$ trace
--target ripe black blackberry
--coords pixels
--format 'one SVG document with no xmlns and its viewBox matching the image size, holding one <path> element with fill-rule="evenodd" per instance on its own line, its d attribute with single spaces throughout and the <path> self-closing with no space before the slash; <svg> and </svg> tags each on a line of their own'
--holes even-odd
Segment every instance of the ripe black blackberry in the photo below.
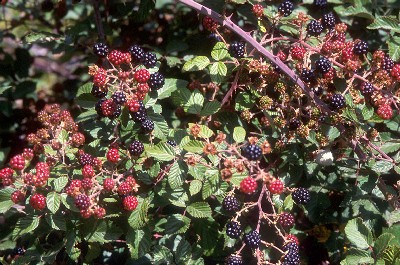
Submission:
<svg viewBox="0 0 400 265">
<path fill-rule="evenodd" d="M 278 12 L 284 16 L 285 17 L 289 16 L 292 12 L 294 8 L 294 6 L 292 2 L 287 0 L 283 2 L 278 6 Z"/>
<path fill-rule="evenodd" d="M 88 165 L 92 165 L 93 163 L 93 159 L 92 155 L 86 153 L 82 153 L 84 154 L 79 155 L 78 159 L 80 164 L 83 166 Z"/>
<path fill-rule="evenodd" d="M 76 207 L 80 209 L 81 210 L 85 210 L 89 208 L 90 206 L 90 197 L 85 194 L 79 194 L 75 199 L 75 203 Z"/>
<path fill-rule="evenodd" d="M 147 117 L 147 111 L 144 109 L 140 109 L 140 110 L 136 112 L 131 114 L 134 121 L 137 122 L 143 122 Z"/>
<path fill-rule="evenodd" d="M 143 143 L 137 140 L 134 140 L 130 145 L 128 149 L 130 154 L 133 156 L 140 156 L 144 151 L 144 147 Z"/>
<path fill-rule="evenodd" d="M 300 187 L 301 188 L 297 188 L 292 194 L 293 201 L 298 204 L 306 204 L 310 202 L 311 198 L 310 193 L 306 188 Z"/>
<path fill-rule="evenodd" d="M 243 58 L 245 54 L 245 43 L 243 42 L 235 41 L 230 44 L 228 51 L 231 56 L 235 58 Z"/>
<path fill-rule="evenodd" d="M 323 74 L 329 72 L 332 67 L 330 62 L 327 58 L 323 57 L 321 57 L 315 62 L 315 66 L 316 70 L 317 71 Z"/>
<path fill-rule="evenodd" d="M 117 91 L 110 97 L 114 100 L 113 101 L 119 105 L 123 105 L 126 101 L 127 100 L 126 97 L 125 93 L 121 91 Z"/>
<path fill-rule="evenodd" d="M 286 244 L 283 248 L 284 251 L 287 252 L 285 251 L 292 252 L 299 252 L 299 246 L 294 242 L 290 242 Z"/>
<path fill-rule="evenodd" d="M 335 27 L 336 21 L 334 14 L 332 12 L 328 12 L 330 13 L 323 14 L 322 19 L 322 24 L 325 29 L 331 29 Z"/>
<path fill-rule="evenodd" d="M 97 86 L 93 85 L 91 92 L 92 95 L 98 98 L 102 98 L 106 96 L 107 95 L 107 91 L 104 91 L 103 88 L 101 88 Z"/>
<path fill-rule="evenodd" d="M 150 78 L 147 83 L 152 90 L 156 90 L 162 88 L 165 82 L 165 78 L 164 77 L 161 73 L 157 72 L 156 72 L 152 74 L 151 73 Z"/>
<path fill-rule="evenodd" d="M 382 62 L 382 66 L 381 66 L 383 70 L 390 71 L 391 71 L 394 65 L 394 61 L 389 57 L 385 57 Z"/>
<path fill-rule="evenodd" d="M 364 41 L 360 41 L 356 43 L 353 48 L 353 53 L 357 55 L 363 55 L 368 53 L 368 44 Z"/>
<path fill-rule="evenodd" d="M 327 5 L 327 0 L 314 0 L 313 3 L 314 7 L 318 8 L 322 8 L 321 9 L 326 7 Z"/>
<path fill-rule="evenodd" d="M 242 230 L 241 226 L 238 222 L 232 221 L 233 222 L 228 222 L 226 225 L 226 232 L 227 236 L 231 238 L 236 239 L 239 237 L 242 232 Z"/>
<path fill-rule="evenodd" d="M 230 212 L 235 212 L 239 210 L 240 208 L 240 204 L 236 197 L 232 196 L 226 196 L 223 200 L 222 204 L 222 208 L 227 211 Z"/>
<path fill-rule="evenodd" d="M 241 265 L 243 264 L 242 259 L 240 256 L 232 255 L 231 255 L 227 257 L 225 261 L 225 265 Z"/>
<path fill-rule="evenodd" d="M 344 97 L 340 94 L 335 94 L 331 96 L 329 104 L 332 110 L 338 110 L 343 108 L 344 106 L 345 108 L 345 101 Z"/>
<path fill-rule="evenodd" d="M 284 265 L 298 265 L 300 261 L 300 257 L 298 252 L 291 252 L 289 251 L 284 257 Z"/>
<path fill-rule="evenodd" d="M 290 119 L 288 129 L 292 131 L 296 130 L 300 127 L 301 123 L 299 119 L 295 118 L 291 118 L 293 119 Z"/>
<path fill-rule="evenodd" d="M 147 118 L 146 119 L 142 121 L 141 128 L 144 133 L 149 133 L 153 131 L 154 129 L 154 123 L 151 119 Z"/>
<path fill-rule="evenodd" d="M 24 254 L 25 252 L 25 250 L 21 247 L 15 247 L 13 251 L 13 255 L 18 255 L 20 256 Z"/>
<path fill-rule="evenodd" d="M 110 118 L 114 119 L 119 117 L 121 115 L 122 111 L 121 105 L 119 105 L 117 104 L 115 108 L 113 113 L 112 114 Z"/>
<path fill-rule="evenodd" d="M 368 82 L 363 82 L 360 89 L 363 95 L 366 96 L 371 96 L 373 93 L 375 89 L 374 88 L 372 84 Z"/>
<path fill-rule="evenodd" d="M 102 42 L 98 42 L 100 43 L 96 43 L 93 47 L 93 51 L 97 56 L 101 57 L 105 57 L 107 56 L 109 52 L 109 48 L 108 45 Z"/>
<path fill-rule="evenodd" d="M 261 241 L 261 238 L 259 234 L 256 230 L 254 230 L 244 235 L 244 241 L 249 247 L 253 249 L 257 249 L 258 248 Z"/>
<path fill-rule="evenodd" d="M 101 99 L 95 104 L 95 109 L 97 113 L 100 117 L 105 117 L 105 115 L 103 114 L 101 106 L 102 106 L 103 102 L 107 101 L 106 100 L 105 98 Z"/>
<path fill-rule="evenodd" d="M 312 36 L 318 36 L 322 33 L 323 29 L 323 27 L 321 23 L 316 20 L 311 20 L 307 26 L 307 33 Z"/>
<path fill-rule="evenodd" d="M 142 64 L 147 68 L 150 68 L 155 67 L 157 62 L 157 58 L 155 54 L 150 52 L 146 52 L 144 55 Z"/>
<path fill-rule="evenodd" d="M 307 70 L 309 69 L 303 68 L 300 76 L 300 79 L 305 82 L 308 83 L 314 82 L 316 79 L 315 74 L 313 69 Z"/>
<path fill-rule="evenodd" d="M 252 161 L 260 160 L 262 156 L 262 151 L 260 147 L 259 146 L 250 144 L 251 145 L 247 145 L 243 150 L 244 154 L 243 155 L 248 159 Z"/>
<path fill-rule="evenodd" d="M 312 87 L 311 90 L 316 96 L 321 96 L 323 93 L 323 88 L 320 86 L 316 87 Z"/>
<path fill-rule="evenodd" d="M 167 140 L 167 144 L 168 144 L 173 147 L 177 146 L 177 143 L 173 140 Z"/>
<path fill-rule="evenodd" d="M 139 45 L 134 44 L 128 48 L 128 52 L 131 54 L 131 58 L 132 62 L 137 63 L 141 63 L 143 61 L 145 52 Z"/>
</svg>

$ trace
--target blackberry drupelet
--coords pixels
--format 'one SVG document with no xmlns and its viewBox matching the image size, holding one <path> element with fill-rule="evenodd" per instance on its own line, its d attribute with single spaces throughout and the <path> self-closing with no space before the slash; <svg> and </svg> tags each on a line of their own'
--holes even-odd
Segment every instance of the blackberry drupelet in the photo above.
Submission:
<svg viewBox="0 0 400 265">
<path fill-rule="evenodd" d="M 313 69 L 307 70 L 309 69 L 303 68 L 301 73 L 300 78 L 301 80 L 307 83 L 314 82 L 315 80 L 315 74 Z"/>
<path fill-rule="evenodd" d="M 363 55 L 368 53 L 368 44 L 364 41 L 360 41 L 354 45 L 353 49 L 353 53 L 357 55 Z"/>
<path fill-rule="evenodd" d="M 290 242 L 286 244 L 283 248 L 284 251 L 287 252 L 285 251 L 292 252 L 299 252 L 299 246 L 294 242 Z"/>
<path fill-rule="evenodd" d="M 284 265 L 298 265 L 300 261 L 300 257 L 298 252 L 290 252 L 290 251 L 285 255 L 284 260 Z"/>
<path fill-rule="evenodd" d="M 343 108 L 344 106 L 345 108 L 345 101 L 344 97 L 340 94 L 335 94 L 331 96 L 329 104 L 332 110 L 338 110 Z"/>
<path fill-rule="evenodd" d="M 101 57 L 105 57 L 107 56 L 109 52 L 109 48 L 108 45 L 102 42 L 98 42 L 100 43 L 96 43 L 93 47 L 93 51 L 97 56 Z"/>
<path fill-rule="evenodd" d="M 310 193 L 306 188 L 300 187 L 301 188 L 297 188 L 292 194 L 293 201 L 298 204 L 307 204 L 311 199 Z"/>
<path fill-rule="evenodd" d="M 307 26 L 307 32 L 309 35 L 317 37 L 318 36 L 322 33 L 323 29 L 323 27 L 321 23 L 316 20 L 311 20 Z"/>
<path fill-rule="evenodd" d="M 294 7 L 293 3 L 290 1 L 287 0 L 283 2 L 278 6 L 278 12 L 284 16 L 285 17 L 289 16 L 293 11 Z"/>
<path fill-rule="evenodd" d="M 99 87 L 95 85 L 93 85 L 91 92 L 92 95 L 98 98 L 102 98 L 106 96 L 107 94 L 108 93 Z"/>
<path fill-rule="evenodd" d="M 249 247 L 253 249 L 257 249 L 258 248 L 261 241 L 261 238 L 259 234 L 256 230 L 254 230 L 244 235 L 244 241 Z"/>
<path fill-rule="evenodd" d="M 235 41 L 230 44 L 228 51 L 231 56 L 235 58 L 240 58 L 244 57 L 245 53 L 245 43 L 243 42 Z"/>
<path fill-rule="evenodd" d="M 239 210 L 240 208 L 240 204 L 238 200 L 233 196 L 226 196 L 223 200 L 222 204 L 222 208 L 227 211 L 230 212 L 235 212 Z"/>
<path fill-rule="evenodd" d="M 156 72 L 152 74 L 151 73 L 150 78 L 147 83 L 152 90 L 156 90 L 162 88 L 165 82 L 165 78 L 164 77 L 161 73 L 157 72 Z"/>
<path fill-rule="evenodd" d="M 361 91 L 364 96 L 371 96 L 373 93 L 375 89 L 374 88 L 372 84 L 368 82 L 363 82 L 361 85 Z"/>
<path fill-rule="evenodd" d="M 120 91 L 116 91 L 111 97 L 115 103 L 117 103 L 119 105 L 123 105 L 126 101 L 126 96 L 124 92 Z"/>
<path fill-rule="evenodd" d="M 147 118 L 142 121 L 141 128 L 144 133 L 149 133 L 153 131 L 154 129 L 154 123 L 151 119 Z"/>
<path fill-rule="evenodd" d="M 155 54 L 150 52 L 146 52 L 144 55 L 142 64 L 147 68 L 150 68 L 155 67 L 157 62 L 157 58 Z"/>
<path fill-rule="evenodd" d="M 313 4 L 315 7 L 323 9 L 324 8 L 327 6 L 327 0 L 314 0 L 313 3 Z"/>
<path fill-rule="evenodd" d="M 394 65 L 394 61 L 389 57 L 385 57 L 383 60 L 382 65 L 382 69 L 387 71 L 391 71 Z"/>
<path fill-rule="evenodd" d="M 128 51 L 131 55 L 131 58 L 134 63 L 141 63 L 143 61 L 145 52 L 139 45 L 133 44 L 135 45 L 130 46 L 128 50 Z"/>
<path fill-rule="evenodd" d="M 262 156 L 262 151 L 260 147 L 256 145 L 251 145 L 251 144 L 247 146 L 243 149 L 244 156 L 248 159 L 252 161 L 260 160 Z"/>
<path fill-rule="evenodd" d="M 316 61 L 315 64 L 316 71 L 320 72 L 320 73 L 324 74 L 328 72 L 329 72 L 332 67 L 330 62 L 327 58 L 323 57 L 322 57 Z"/>
<path fill-rule="evenodd" d="M 137 140 L 134 140 L 130 145 L 128 149 L 130 154 L 133 156 L 140 156 L 144 151 L 144 147 L 143 143 Z"/>
<path fill-rule="evenodd" d="M 230 256 L 226 258 L 225 263 L 225 265 L 241 265 L 243 264 L 242 259 L 240 256 L 232 255 L 230 255 Z"/>
<path fill-rule="evenodd" d="M 290 119 L 288 129 L 291 131 L 297 130 L 300 127 L 301 123 L 299 120 L 300 119 L 295 118 L 291 118 L 293 119 Z"/>
<path fill-rule="evenodd" d="M 228 222 L 226 225 L 226 232 L 227 236 L 231 238 L 236 239 L 239 237 L 242 232 L 242 230 L 241 226 L 238 222 L 232 221 L 233 222 Z"/>
<path fill-rule="evenodd" d="M 331 12 L 327 13 L 322 16 L 322 23 L 323 27 L 327 29 L 331 29 L 335 27 L 336 21 L 334 14 Z"/>
</svg>

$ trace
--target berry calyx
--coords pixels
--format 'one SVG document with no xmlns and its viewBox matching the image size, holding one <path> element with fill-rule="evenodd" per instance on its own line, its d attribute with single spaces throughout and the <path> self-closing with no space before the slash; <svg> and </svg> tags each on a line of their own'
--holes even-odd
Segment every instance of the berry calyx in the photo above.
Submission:
<svg viewBox="0 0 400 265">
<path fill-rule="evenodd" d="M 46 197 L 44 195 L 37 193 L 36 193 L 32 195 L 30 199 L 30 204 L 34 209 L 42 211 L 46 206 Z"/>
<path fill-rule="evenodd" d="M 300 187 L 301 188 L 297 188 L 292 194 L 293 201 L 298 204 L 307 204 L 311 199 L 310 193 L 307 189 Z"/>
<path fill-rule="evenodd" d="M 248 194 L 255 192 L 255 189 L 256 191 L 258 185 L 257 184 L 256 180 L 255 180 L 250 176 L 242 180 L 240 184 L 240 188 L 241 192 Z"/>
<path fill-rule="evenodd" d="M 268 190 L 273 194 L 281 194 L 283 192 L 284 186 L 284 185 L 280 179 L 277 179 L 275 180 L 268 185 Z"/>
<path fill-rule="evenodd" d="M 134 196 L 126 196 L 123 200 L 123 205 L 124 209 L 128 211 L 132 211 L 136 209 L 138 205 L 138 201 L 136 197 Z"/>
</svg>

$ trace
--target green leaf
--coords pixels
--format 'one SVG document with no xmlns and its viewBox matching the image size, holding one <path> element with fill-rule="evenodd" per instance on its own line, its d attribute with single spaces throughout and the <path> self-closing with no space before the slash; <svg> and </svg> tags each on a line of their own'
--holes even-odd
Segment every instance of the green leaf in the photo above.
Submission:
<svg viewBox="0 0 400 265">
<path fill-rule="evenodd" d="M 39 31 L 32 31 L 23 37 L 23 42 L 27 44 L 38 43 L 46 43 L 54 41 L 59 42 L 64 42 L 65 40 L 65 38 L 61 35 L 53 34 L 49 32 Z"/>
<path fill-rule="evenodd" d="M 203 107 L 204 101 L 204 96 L 197 90 L 195 90 L 191 95 L 187 103 L 185 104 L 184 108 L 186 112 L 193 114 L 200 114 L 201 111 Z"/>
<path fill-rule="evenodd" d="M 130 251 L 131 256 L 133 259 L 137 259 L 143 256 L 147 253 L 149 252 L 151 245 L 151 234 L 149 230 L 150 229 L 145 228 L 141 230 L 138 230 L 128 229 L 128 234 L 127 232 L 126 238 L 127 244 Z"/>
<path fill-rule="evenodd" d="M 391 212 L 390 213 L 388 218 L 387 221 L 389 225 L 390 226 L 391 226 L 396 223 L 400 222 L 400 210 L 398 209 L 395 210 Z"/>
<path fill-rule="evenodd" d="M 150 205 L 150 202 L 148 198 L 143 199 L 139 197 L 138 199 L 139 201 L 138 207 L 131 213 L 128 219 L 128 222 L 130 226 L 134 229 L 139 229 L 141 228 L 147 223 L 148 219 L 147 213 Z"/>
<path fill-rule="evenodd" d="M 173 214 L 167 218 L 167 222 L 165 226 L 165 234 L 169 235 L 176 234 L 180 234 L 184 233 L 189 229 L 190 225 L 190 218 L 187 217 L 180 214 Z"/>
<path fill-rule="evenodd" d="M 89 109 L 89 110 L 82 112 L 84 113 L 79 114 L 77 118 L 74 120 L 77 122 L 82 122 L 92 120 L 97 118 L 98 116 L 98 115 L 95 109 Z"/>
<path fill-rule="evenodd" d="M 226 46 L 223 42 L 217 42 L 214 46 L 212 51 L 211 54 L 212 58 L 217 61 L 219 61 L 228 57 L 228 50 Z"/>
<path fill-rule="evenodd" d="M 156 265 L 173 264 L 174 264 L 174 260 L 173 255 L 170 250 L 166 247 L 164 246 L 156 245 L 153 252 L 154 254 L 154 258 L 152 264 Z"/>
<path fill-rule="evenodd" d="M 34 232 L 34 231 L 39 225 L 41 218 L 39 218 L 39 216 L 30 215 L 19 219 L 16 224 L 15 228 L 13 232 L 13 238 L 15 238 L 22 235 Z"/>
<path fill-rule="evenodd" d="M 233 138 L 236 143 L 241 143 L 245 140 L 246 134 L 246 130 L 242 127 L 235 127 L 234 130 L 233 134 Z"/>
<path fill-rule="evenodd" d="M 222 83 L 224 80 L 227 74 L 227 69 L 226 65 L 222 62 L 215 62 L 210 66 L 210 70 L 211 80 L 215 83 Z"/>
<path fill-rule="evenodd" d="M 374 109 L 372 107 L 368 106 L 363 106 L 362 111 L 361 109 L 362 115 L 364 120 L 368 120 L 372 117 L 374 113 Z"/>
<path fill-rule="evenodd" d="M 61 202 L 61 198 L 59 194 L 56 192 L 51 192 L 47 194 L 46 200 L 47 208 L 54 214 L 57 212 L 60 207 Z"/>
<path fill-rule="evenodd" d="M 12 188 L 4 188 L 0 190 L 0 213 L 4 213 L 8 211 L 14 204 L 11 200 L 11 194 L 16 190 Z"/>
<path fill-rule="evenodd" d="M 210 60 L 205 56 L 197 56 L 190 60 L 185 63 L 183 67 L 183 71 L 197 71 L 202 70 L 207 67 L 210 63 Z"/>
<path fill-rule="evenodd" d="M 372 235 L 371 231 L 364 225 L 361 218 L 355 218 L 357 219 L 353 219 L 348 222 L 345 228 L 345 234 L 349 241 L 358 248 L 363 249 L 367 249 L 372 243 L 373 238 Z"/>
<path fill-rule="evenodd" d="M 388 153 L 396 152 L 396 151 L 400 150 L 400 143 L 392 142 L 387 142 L 383 144 L 380 148 L 383 152 Z"/>
<path fill-rule="evenodd" d="M 165 82 L 164 86 L 157 91 L 158 97 L 157 95 L 157 99 L 162 99 L 170 97 L 171 93 L 181 88 L 186 88 L 186 87 L 188 83 L 187 81 L 179 79 L 169 79 L 169 78 L 165 80 Z"/>
<path fill-rule="evenodd" d="M 189 214 L 195 218 L 204 218 L 211 217 L 212 212 L 210 206 L 205 202 L 195 202 L 188 206 L 187 207 L 186 209 Z"/>
<path fill-rule="evenodd" d="M 62 129 L 59 134 L 57 139 L 59 143 L 63 144 L 62 145 L 66 143 L 68 140 L 69 136 L 68 132 L 64 129 Z"/>
<path fill-rule="evenodd" d="M 391 31 L 395 32 L 400 33 L 400 26 L 399 28 L 400 21 L 397 19 L 393 17 L 385 16 L 377 16 L 374 21 L 374 22 L 367 26 L 368 29 L 382 29 Z"/>
<path fill-rule="evenodd" d="M 349 7 L 344 10 L 341 14 L 341 16 L 356 16 L 373 20 L 376 18 L 369 12 L 369 10 L 363 6 L 360 6 L 356 5 L 356 7 Z"/>
<path fill-rule="evenodd" d="M 169 127 L 163 116 L 159 114 L 155 113 L 148 113 L 148 117 L 154 122 L 154 130 L 153 132 L 155 137 L 159 138 L 160 139 L 166 139 L 167 135 L 168 137 Z"/>
<path fill-rule="evenodd" d="M 171 168 L 170 169 L 168 176 L 168 182 L 171 188 L 174 189 L 178 188 L 179 187 L 184 183 L 185 179 L 186 172 L 185 167 L 186 169 L 186 164 L 182 161 L 175 161 Z"/>
<path fill-rule="evenodd" d="M 77 94 L 75 99 L 75 103 L 76 103 L 83 108 L 88 109 L 93 108 L 98 99 L 91 94 L 91 90 L 93 85 L 91 83 L 87 83 L 82 86 L 78 88 Z"/>
<path fill-rule="evenodd" d="M 57 192 L 61 192 L 63 188 L 67 185 L 69 179 L 67 178 L 69 177 L 65 177 L 61 176 L 59 177 L 58 177 L 52 182 L 52 186 L 55 191 Z"/>
<path fill-rule="evenodd" d="M 156 160 L 161 161 L 170 161 L 174 159 L 175 158 L 175 154 L 173 148 L 169 145 L 165 143 L 159 143 L 159 144 L 152 146 L 146 146 L 145 150 L 148 156 L 154 157 Z"/>
<path fill-rule="evenodd" d="M 290 195 L 286 197 L 283 203 L 283 207 L 285 211 L 291 211 L 293 209 L 294 203 L 293 199 L 291 195 Z"/>
<path fill-rule="evenodd" d="M 400 59 L 400 38 L 398 37 L 394 37 L 390 39 L 389 39 L 387 43 L 388 43 L 389 52 L 389 56 L 395 61 L 399 61 Z"/>
<path fill-rule="evenodd" d="M 66 222 L 64 218 L 65 217 L 60 214 L 50 214 L 46 215 L 46 222 L 50 225 L 52 229 L 64 231 L 66 231 L 67 227 L 66 226 Z"/>
<path fill-rule="evenodd" d="M 393 164 L 391 162 L 385 161 L 377 161 L 372 167 L 371 169 L 376 172 L 379 173 L 385 173 L 389 171 L 389 170 L 393 168 Z"/>
<path fill-rule="evenodd" d="M 192 196 L 196 194 L 201 191 L 202 186 L 202 182 L 199 180 L 194 180 L 192 181 L 191 182 L 189 188 L 190 195 L 192 195 Z"/>
<path fill-rule="evenodd" d="M 203 153 L 203 149 L 205 144 L 204 143 L 203 141 L 196 140 L 192 140 L 181 147 L 186 151 L 194 153 Z"/>
<path fill-rule="evenodd" d="M 384 251 L 390 243 L 393 238 L 394 240 L 394 235 L 387 233 L 383 233 L 377 238 L 374 244 L 374 249 L 377 256 L 380 257 Z"/>
<path fill-rule="evenodd" d="M 201 116 L 207 116 L 212 115 L 216 113 L 217 113 L 221 106 L 220 102 L 216 101 L 210 101 L 212 102 L 207 102 L 204 106 L 200 113 Z"/>
</svg>

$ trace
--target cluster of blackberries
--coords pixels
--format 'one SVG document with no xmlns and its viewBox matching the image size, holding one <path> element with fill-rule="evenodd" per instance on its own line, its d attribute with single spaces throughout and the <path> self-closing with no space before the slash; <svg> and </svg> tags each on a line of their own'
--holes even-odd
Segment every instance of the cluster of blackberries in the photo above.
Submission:
<svg viewBox="0 0 400 265">
<path fill-rule="evenodd" d="M 243 156 L 247 158 L 248 160 L 253 161 L 260 160 L 262 156 L 262 151 L 260 147 L 256 145 L 252 144 L 250 144 L 243 148 Z"/>
<path fill-rule="evenodd" d="M 147 116 L 147 112 L 145 107 L 142 101 L 139 101 L 140 106 L 138 110 L 138 111 L 131 113 L 131 115 L 134 121 L 136 122 L 140 122 L 141 124 L 141 128 L 144 133 L 149 133 L 153 131 L 154 129 L 154 122 Z"/>
<path fill-rule="evenodd" d="M 242 229 L 240 223 L 233 221 L 226 223 L 226 233 L 230 238 L 234 238 L 235 239 L 239 238 L 240 234 L 242 233 Z"/>
<path fill-rule="evenodd" d="M 225 265 L 242 265 L 243 263 L 241 256 L 233 255 L 231 255 L 227 257 L 225 261 Z"/>
</svg>

